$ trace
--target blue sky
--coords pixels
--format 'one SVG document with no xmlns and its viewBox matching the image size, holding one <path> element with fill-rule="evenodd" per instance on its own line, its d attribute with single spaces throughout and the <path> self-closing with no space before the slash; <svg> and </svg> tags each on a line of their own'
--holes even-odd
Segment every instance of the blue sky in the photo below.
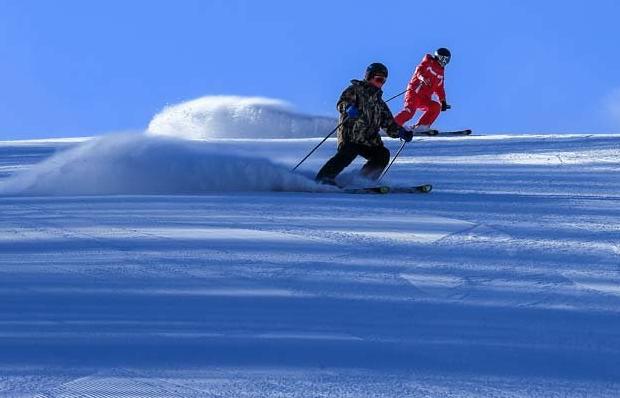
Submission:
<svg viewBox="0 0 620 398">
<path fill-rule="evenodd" d="M 390 69 L 390 78 L 384 89 L 387 96 L 403 91 L 414 67 L 424 53 L 443 45 L 451 49 L 454 57 L 446 73 L 447 96 L 454 109 L 442 115 L 436 126 L 448 128 L 470 127 L 480 132 L 620 132 L 620 56 L 616 42 L 620 34 L 617 19 L 620 14 L 620 2 L 611 0 L 575 1 L 444 0 L 435 2 L 405 1 L 334 1 L 136 0 L 58 0 L 54 1 L 0 0 L 0 139 L 13 139 L 89 135 L 145 128 L 153 115 L 167 105 L 207 95 L 225 94 L 266 96 L 288 100 L 301 112 L 335 116 L 334 103 L 351 78 L 361 77 L 368 62 L 383 61 Z M 393 111 L 399 111 L 401 99 L 389 103 Z"/>
</svg>

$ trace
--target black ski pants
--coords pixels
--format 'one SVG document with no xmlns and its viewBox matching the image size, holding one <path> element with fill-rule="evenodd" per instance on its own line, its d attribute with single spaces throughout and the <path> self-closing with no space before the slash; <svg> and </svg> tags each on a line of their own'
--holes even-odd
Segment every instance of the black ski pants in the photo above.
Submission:
<svg viewBox="0 0 620 398">
<path fill-rule="evenodd" d="M 317 180 L 329 179 L 333 179 L 349 165 L 351 164 L 358 155 L 363 157 L 368 160 L 361 170 L 362 175 L 374 180 L 378 179 L 380 175 L 389 162 L 390 156 L 389 150 L 382 145 L 376 146 L 369 146 L 352 143 L 341 143 L 338 147 L 337 153 L 321 168 L 316 177 Z"/>
</svg>

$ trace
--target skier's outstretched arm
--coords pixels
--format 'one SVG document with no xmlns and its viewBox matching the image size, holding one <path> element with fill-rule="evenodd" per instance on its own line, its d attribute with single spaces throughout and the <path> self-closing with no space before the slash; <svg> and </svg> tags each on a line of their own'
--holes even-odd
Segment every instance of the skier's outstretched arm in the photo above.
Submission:
<svg viewBox="0 0 620 398">
<path fill-rule="evenodd" d="M 440 79 L 442 80 L 438 83 L 438 85 L 436 89 L 436 93 L 440 102 L 445 103 L 446 101 L 446 95 L 445 90 L 444 79 Z"/>
</svg>

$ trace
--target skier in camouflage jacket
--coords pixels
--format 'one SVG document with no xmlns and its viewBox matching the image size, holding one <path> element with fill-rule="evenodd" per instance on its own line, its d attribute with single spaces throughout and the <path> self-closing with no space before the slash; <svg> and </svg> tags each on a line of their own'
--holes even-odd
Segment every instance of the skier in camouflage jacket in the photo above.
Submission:
<svg viewBox="0 0 620 398">
<path fill-rule="evenodd" d="M 411 141 L 413 134 L 396 123 L 390 110 L 382 98 L 382 87 L 388 77 L 388 70 L 383 64 L 374 63 L 367 67 L 364 81 L 352 80 L 351 84 L 342 94 L 337 104 L 337 108 L 340 114 L 340 126 L 338 130 L 338 152 L 321 168 L 316 177 L 317 182 L 336 185 L 335 177 L 359 155 L 368 160 L 363 167 L 361 173 L 368 178 L 376 180 L 387 165 L 390 158 L 389 150 L 384 147 L 379 133 L 381 129 L 385 130 L 388 136 Z"/>
</svg>

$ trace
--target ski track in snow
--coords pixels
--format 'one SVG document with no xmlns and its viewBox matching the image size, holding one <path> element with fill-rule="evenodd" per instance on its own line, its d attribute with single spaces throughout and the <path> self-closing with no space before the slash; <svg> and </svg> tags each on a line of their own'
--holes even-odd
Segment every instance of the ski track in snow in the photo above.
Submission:
<svg viewBox="0 0 620 398">
<path fill-rule="evenodd" d="M 167 397 L 309 396 L 558 397 L 612 397 L 620 395 L 620 136 L 540 136 L 422 138 L 407 146 L 387 178 L 392 185 L 408 185 L 430 182 L 436 187 L 430 195 L 349 195 L 336 193 L 224 191 L 182 196 L 174 184 L 162 195 L 63 196 L 51 189 L 43 196 L 0 196 L 0 397 L 132 396 Z M 59 177 L 45 164 L 56 152 L 77 154 L 86 160 L 95 153 L 74 142 L 0 142 L 0 182 L 22 175 Z M 213 140 L 220 150 L 272 160 L 286 171 L 318 140 Z M 311 176 L 334 150 L 331 140 L 303 165 L 302 175 Z M 123 159 L 110 149 L 102 159 Z M 72 184 L 82 184 L 87 173 L 68 181 Z M 142 151 L 147 166 L 155 158 Z M 173 159 L 186 148 L 174 146 Z M 385 140 L 393 151 L 399 143 Z M 130 148 L 143 145 L 130 140 Z"/>
</svg>

